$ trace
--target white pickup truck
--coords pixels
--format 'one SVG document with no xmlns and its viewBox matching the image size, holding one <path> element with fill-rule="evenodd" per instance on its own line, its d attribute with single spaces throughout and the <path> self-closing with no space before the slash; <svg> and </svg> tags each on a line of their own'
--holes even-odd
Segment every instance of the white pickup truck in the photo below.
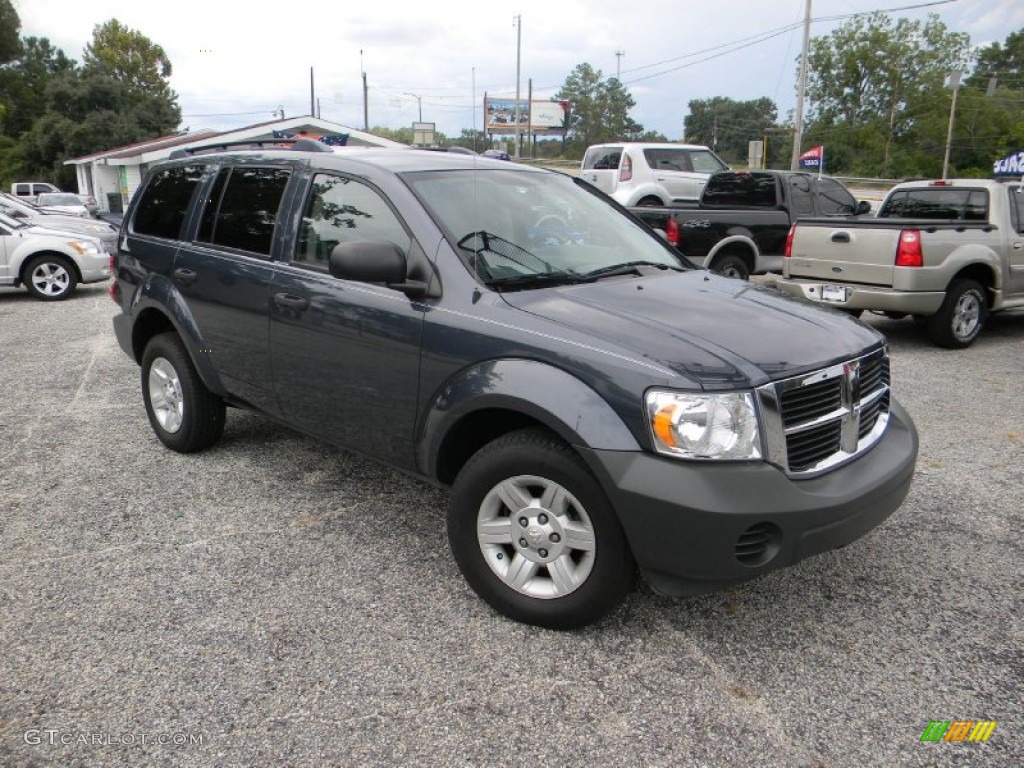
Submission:
<svg viewBox="0 0 1024 768">
<path fill-rule="evenodd" d="M 966 348 L 977 338 L 989 312 L 1024 307 L 1024 193 L 1020 179 L 1011 182 L 971 179 L 907 182 L 893 187 L 874 218 L 833 219 L 800 219 L 790 230 L 781 276 L 774 285 L 783 292 L 857 314 L 866 309 L 897 318 L 910 315 L 925 325 L 934 343 L 947 348 Z"/>
</svg>

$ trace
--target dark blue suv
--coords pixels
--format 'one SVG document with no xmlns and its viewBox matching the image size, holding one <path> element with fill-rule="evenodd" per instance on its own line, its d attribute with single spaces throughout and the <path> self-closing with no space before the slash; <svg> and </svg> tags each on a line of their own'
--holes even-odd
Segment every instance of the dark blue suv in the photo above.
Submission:
<svg viewBox="0 0 1024 768">
<path fill-rule="evenodd" d="M 141 365 L 142 395 L 152 428 L 164 444 L 180 453 L 204 449 L 221 438 L 227 405 L 249 408 L 301 431 L 451 488 L 448 530 L 454 557 L 473 589 L 496 609 L 518 620 L 555 628 L 581 627 L 613 609 L 633 586 L 637 569 L 660 592 L 679 595 L 730 585 L 856 540 L 891 514 L 908 493 L 918 446 L 912 421 L 891 395 L 887 346 L 879 333 L 845 315 L 694 268 L 656 234 L 593 187 L 560 174 L 468 155 L 354 148 L 331 151 L 300 140 L 293 149 L 217 150 L 178 157 L 151 169 L 126 215 L 116 263 L 114 328 L 122 348 Z"/>
</svg>

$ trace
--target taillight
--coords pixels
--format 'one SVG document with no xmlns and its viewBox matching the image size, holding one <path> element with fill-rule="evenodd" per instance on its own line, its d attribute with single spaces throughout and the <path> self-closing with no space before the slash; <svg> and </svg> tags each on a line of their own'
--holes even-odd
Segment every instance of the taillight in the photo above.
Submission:
<svg viewBox="0 0 1024 768">
<path fill-rule="evenodd" d="M 668 243 L 675 247 L 679 247 L 680 237 L 680 229 L 678 223 L 673 218 L 669 218 L 666 224 L 665 230 Z"/>
<path fill-rule="evenodd" d="M 621 162 L 619 178 L 620 181 L 629 181 L 632 177 L 632 163 L 631 159 L 628 155 L 624 155 Z"/>
<path fill-rule="evenodd" d="M 111 281 L 109 288 L 109 296 L 114 302 L 120 306 L 121 302 L 120 303 L 121 292 L 119 284 L 116 279 Z"/>
<path fill-rule="evenodd" d="M 112 275 L 116 272 L 116 262 L 114 253 L 109 253 L 108 264 Z"/>
<path fill-rule="evenodd" d="M 899 241 L 895 261 L 895 265 L 905 267 L 923 267 L 923 255 L 922 251 L 920 231 L 916 230 L 902 230 L 899 237 Z"/>
<path fill-rule="evenodd" d="M 792 255 L 792 248 L 794 237 L 795 229 L 795 225 L 790 227 L 787 235 L 785 244 L 784 257 L 789 259 Z"/>
</svg>

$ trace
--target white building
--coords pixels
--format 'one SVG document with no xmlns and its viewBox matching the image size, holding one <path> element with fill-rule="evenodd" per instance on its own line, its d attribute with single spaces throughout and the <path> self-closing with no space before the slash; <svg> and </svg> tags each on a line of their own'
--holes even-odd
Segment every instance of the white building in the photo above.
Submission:
<svg viewBox="0 0 1024 768">
<path fill-rule="evenodd" d="M 76 166 L 78 194 L 95 196 L 101 211 L 123 212 L 150 165 L 169 157 L 172 151 L 214 143 L 274 138 L 274 131 L 299 136 L 307 134 L 315 138 L 348 134 L 347 146 L 370 146 L 400 148 L 406 145 L 330 121 L 308 116 L 292 118 L 261 123 L 225 132 L 204 130 L 182 135 L 175 134 L 68 160 L 64 164 Z"/>
</svg>

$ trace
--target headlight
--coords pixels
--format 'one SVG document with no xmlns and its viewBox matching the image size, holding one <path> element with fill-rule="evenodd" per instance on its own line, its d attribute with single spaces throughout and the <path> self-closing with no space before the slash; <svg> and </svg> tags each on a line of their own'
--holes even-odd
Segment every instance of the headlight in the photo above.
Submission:
<svg viewBox="0 0 1024 768">
<path fill-rule="evenodd" d="M 78 240 L 68 241 L 68 245 L 75 249 L 79 254 L 98 253 L 100 252 L 97 246 L 90 242 Z"/>
<path fill-rule="evenodd" d="M 760 459 L 762 455 L 756 411 L 752 393 L 693 394 L 660 390 L 652 390 L 646 393 L 646 408 L 656 450 L 661 453 L 690 459 L 743 460 Z"/>
</svg>

